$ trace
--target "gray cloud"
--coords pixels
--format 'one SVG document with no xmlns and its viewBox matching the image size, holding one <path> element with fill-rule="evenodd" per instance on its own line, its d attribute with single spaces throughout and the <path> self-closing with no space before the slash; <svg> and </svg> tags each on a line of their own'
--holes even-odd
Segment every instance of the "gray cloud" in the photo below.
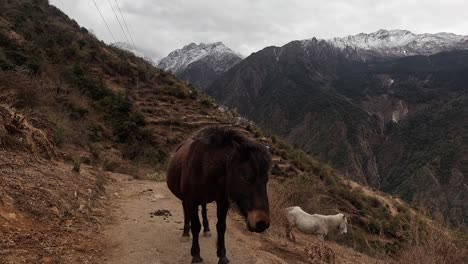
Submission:
<svg viewBox="0 0 468 264">
<path fill-rule="evenodd" d="M 382 28 L 389 29 L 405 29 L 418 33 L 432 33 L 444 31 L 468 35 L 468 21 L 465 16 L 468 9 L 468 0 L 447 0 L 442 2 L 438 0 L 397 0 L 389 1 L 367 0 L 330 0 L 326 1 L 310 0 L 293 0 L 289 1 L 271 0 L 238 0 L 234 1 L 220 0 L 118 0 L 136 44 L 144 52 L 158 58 L 165 56 L 171 51 L 192 42 L 211 42 L 222 41 L 228 46 L 246 56 L 267 46 L 281 46 L 292 40 L 315 37 L 326 38 L 375 31 Z M 100 38 L 109 43 L 113 41 L 91 0 L 50 0 L 50 3 L 57 6 L 80 24 L 93 31 Z M 113 13 L 108 0 L 95 0 L 118 41 L 126 41 Z M 115 0 L 109 1 L 115 5 Z"/>
</svg>

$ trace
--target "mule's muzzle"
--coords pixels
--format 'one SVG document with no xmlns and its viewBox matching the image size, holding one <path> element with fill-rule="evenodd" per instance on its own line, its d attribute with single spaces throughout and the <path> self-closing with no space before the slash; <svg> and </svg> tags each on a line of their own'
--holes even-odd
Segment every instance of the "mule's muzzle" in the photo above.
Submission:
<svg viewBox="0 0 468 264">
<path fill-rule="evenodd" d="M 260 210 L 252 210 L 254 211 L 249 211 L 247 214 L 247 227 L 249 231 L 253 232 L 257 232 L 259 233 L 264 231 L 269 228 L 270 224 L 270 217 L 268 213 L 264 211 Z"/>
</svg>

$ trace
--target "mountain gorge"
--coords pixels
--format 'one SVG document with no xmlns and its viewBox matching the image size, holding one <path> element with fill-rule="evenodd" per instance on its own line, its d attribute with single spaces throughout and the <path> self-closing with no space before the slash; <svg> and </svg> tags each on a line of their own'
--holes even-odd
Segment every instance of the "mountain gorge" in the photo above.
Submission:
<svg viewBox="0 0 468 264">
<path fill-rule="evenodd" d="M 362 35 L 342 39 L 294 41 L 282 47 L 268 47 L 251 55 L 235 66 L 208 88 L 207 92 L 228 106 L 237 108 L 240 114 L 252 119 L 269 132 L 277 134 L 314 157 L 331 163 L 352 179 L 402 197 L 407 201 L 422 205 L 455 225 L 462 226 L 468 221 L 467 172 L 467 135 L 468 51 L 455 49 L 467 49 L 466 38 L 450 34 L 428 35 L 415 35 L 406 31 L 379 31 L 367 36 Z M 449 36 L 442 42 L 429 41 L 431 45 L 425 44 L 426 40 L 439 39 L 440 36 Z M 404 53 L 424 55 L 402 57 Z M 394 38 L 397 33 L 401 38 Z"/>
<path fill-rule="evenodd" d="M 192 43 L 172 52 L 166 57 L 161 59 L 158 64 L 158 67 L 164 70 L 171 72 L 180 78 L 204 90 L 215 80 L 221 75 L 227 71 L 236 64 L 242 60 L 242 56 L 236 53 L 219 41 L 215 43 L 208 44 L 202 43 L 198 44 Z"/>
</svg>

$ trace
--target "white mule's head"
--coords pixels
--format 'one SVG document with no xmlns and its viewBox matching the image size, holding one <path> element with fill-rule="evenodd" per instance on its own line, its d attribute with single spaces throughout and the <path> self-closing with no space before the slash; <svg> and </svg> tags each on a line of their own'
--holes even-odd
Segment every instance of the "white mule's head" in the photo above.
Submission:
<svg viewBox="0 0 468 264">
<path fill-rule="evenodd" d="M 343 214 L 339 213 L 341 214 L 338 214 L 340 218 L 340 223 L 338 229 L 339 229 L 339 233 L 342 234 L 346 234 L 347 232 L 347 226 L 348 222 L 347 217 Z"/>
</svg>

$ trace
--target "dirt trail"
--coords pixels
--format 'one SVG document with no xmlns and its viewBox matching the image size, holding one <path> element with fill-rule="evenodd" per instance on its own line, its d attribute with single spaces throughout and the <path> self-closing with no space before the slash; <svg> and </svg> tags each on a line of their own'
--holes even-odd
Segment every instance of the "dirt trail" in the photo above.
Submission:
<svg viewBox="0 0 468 264">
<path fill-rule="evenodd" d="M 148 264 L 191 263 L 190 250 L 191 242 L 182 242 L 181 237 L 183 216 L 180 201 L 171 194 L 164 182 L 134 180 L 129 176 L 117 174 L 111 175 L 116 180 L 108 189 L 108 194 L 115 205 L 112 214 L 113 222 L 105 229 L 104 238 L 108 247 L 104 256 L 103 263 L 116 264 Z M 279 236 L 279 229 L 275 232 L 274 227 L 262 234 L 251 233 L 246 231 L 244 222 L 236 213 L 230 212 L 228 216 L 226 239 L 226 245 L 228 256 L 232 263 L 255 264 L 272 263 L 382 263 L 348 249 L 343 249 L 335 244 L 332 249 L 327 241 L 321 245 L 313 244 L 294 245 Z M 212 233 L 211 237 L 200 237 L 201 253 L 205 264 L 217 263 L 216 250 L 216 209 L 215 204 L 209 204 L 208 211 Z M 159 210 L 170 210 L 171 216 L 151 216 L 150 213 Z M 343 251 L 337 254 L 333 251 Z"/>
</svg>

